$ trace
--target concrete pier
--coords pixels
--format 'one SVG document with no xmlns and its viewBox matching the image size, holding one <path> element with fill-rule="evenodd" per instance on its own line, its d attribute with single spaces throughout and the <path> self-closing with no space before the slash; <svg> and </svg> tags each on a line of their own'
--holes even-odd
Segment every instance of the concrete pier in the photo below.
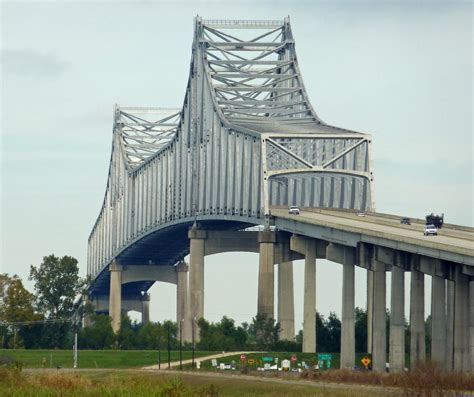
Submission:
<svg viewBox="0 0 474 397">
<path fill-rule="evenodd" d="M 410 358 L 411 368 L 413 369 L 417 362 L 425 360 L 425 336 L 424 313 L 424 274 L 417 270 L 413 269 L 411 272 L 411 283 L 410 306 Z"/>
<path fill-rule="evenodd" d="M 191 316 L 199 319 L 204 316 L 204 248 L 206 236 L 206 231 L 194 227 L 189 230 L 188 236 L 190 240 L 190 264 L 189 268 L 190 288 L 190 300 Z"/>
<path fill-rule="evenodd" d="M 436 276 L 432 276 L 431 305 L 431 360 L 435 362 L 444 369 L 446 369 L 446 363 L 447 359 L 446 354 L 446 334 L 447 330 L 446 313 L 446 282 L 444 278 Z"/>
<path fill-rule="evenodd" d="M 374 291 L 373 278 L 374 274 L 371 270 L 367 270 L 367 307 L 366 305 L 367 313 L 367 351 L 370 355 L 372 353 L 373 339 L 373 301 Z"/>
<path fill-rule="evenodd" d="M 189 231 L 188 236 L 190 240 L 190 253 L 189 276 L 189 319 L 195 318 L 198 320 L 204 317 L 204 257 L 205 247 L 206 231 L 198 229 L 193 226 Z M 199 336 L 197 333 L 196 337 L 196 341 L 199 341 Z"/>
<path fill-rule="evenodd" d="M 405 304 L 405 279 L 404 275 L 405 271 L 402 267 L 396 266 L 392 266 L 391 279 L 391 300 L 390 323 L 389 354 L 390 372 L 403 372 L 405 368 L 405 318 L 404 314 Z"/>
<path fill-rule="evenodd" d="M 341 355 L 340 364 L 341 368 L 353 369 L 355 364 L 355 284 L 355 269 L 354 261 L 346 260 L 343 266 L 342 308 L 341 329 Z"/>
<path fill-rule="evenodd" d="M 268 318 L 275 318 L 274 315 L 274 245 L 276 241 L 276 236 L 274 232 L 267 231 L 263 231 L 258 233 L 259 249 L 259 267 L 258 302 L 257 313 L 264 315 Z"/>
<path fill-rule="evenodd" d="M 454 371 L 470 371 L 469 338 L 467 334 L 469 330 L 469 281 L 468 277 L 460 272 L 460 266 L 456 269 L 455 276 L 455 291 L 454 314 L 454 354 L 453 367 Z"/>
<path fill-rule="evenodd" d="M 373 367 L 373 371 L 385 372 L 386 368 L 386 273 L 384 264 L 375 262 L 373 276 L 373 289 L 374 293 L 373 298 L 373 343 L 372 347 Z"/>
<path fill-rule="evenodd" d="M 294 298 L 293 275 L 293 261 L 283 262 L 278 265 L 278 321 L 281 327 L 280 340 L 289 340 L 293 341 L 295 337 L 294 308 Z"/>
<path fill-rule="evenodd" d="M 446 328 L 446 370 L 451 371 L 453 370 L 454 360 L 454 295 L 454 282 L 450 280 L 446 280 L 446 319 L 447 323 Z"/>
<path fill-rule="evenodd" d="M 470 311 L 469 315 L 470 319 L 469 328 L 469 343 L 470 365 L 470 371 L 474 373 L 474 280 L 471 279 L 469 286 L 469 311 Z"/>
<path fill-rule="evenodd" d="M 179 327 L 183 326 L 182 335 L 183 341 L 190 342 L 192 337 L 191 334 L 191 319 L 188 312 L 187 302 L 188 288 L 188 274 L 189 266 L 184 262 L 182 261 L 175 266 L 175 270 L 177 273 L 177 292 L 176 321 L 178 325 L 178 333 L 179 331 Z"/>
<path fill-rule="evenodd" d="M 149 323 L 150 319 L 150 295 L 146 292 L 142 297 L 142 311 L 141 309 L 142 317 L 142 325 Z"/>
<path fill-rule="evenodd" d="M 114 260 L 109 267 L 110 275 L 110 286 L 109 309 L 109 314 L 112 319 L 112 328 L 115 333 L 119 332 L 121 320 L 121 286 L 122 266 L 120 265 Z"/>
<path fill-rule="evenodd" d="M 303 339 L 302 352 L 316 352 L 316 270 L 316 242 L 313 238 L 306 241 L 305 265 L 304 276 L 304 308 L 303 331 Z"/>
</svg>

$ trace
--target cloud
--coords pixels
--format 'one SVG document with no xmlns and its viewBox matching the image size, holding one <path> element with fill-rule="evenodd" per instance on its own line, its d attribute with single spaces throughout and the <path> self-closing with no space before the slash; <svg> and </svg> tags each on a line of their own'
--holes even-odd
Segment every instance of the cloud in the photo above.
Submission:
<svg viewBox="0 0 474 397">
<path fill-rule="evenodd" d="M 66 71 L 69 66 L 67 62 L 62 61 L 55 53 L 46 53 L 32 49 L 2 49 L 1 52 L 2 65 L 5 76 L 16 76 L 24 78 L 37 79 L 47 79 L 49 80 L 58 78 Z"/>
</svg>

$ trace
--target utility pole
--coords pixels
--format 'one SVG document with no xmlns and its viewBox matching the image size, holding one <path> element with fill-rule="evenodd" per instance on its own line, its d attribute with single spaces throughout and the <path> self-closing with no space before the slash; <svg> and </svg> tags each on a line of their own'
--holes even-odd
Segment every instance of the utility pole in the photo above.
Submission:
<svg viewBox="0 0 474 397">
<path fill-rule="evenodd" d="M 74 317 L 73 326 L 74 335 L 73 354 L 73 369 L 77 369 L 78 346 L 78 321 L 77 312 L 76 312 Z"/>
</svg>

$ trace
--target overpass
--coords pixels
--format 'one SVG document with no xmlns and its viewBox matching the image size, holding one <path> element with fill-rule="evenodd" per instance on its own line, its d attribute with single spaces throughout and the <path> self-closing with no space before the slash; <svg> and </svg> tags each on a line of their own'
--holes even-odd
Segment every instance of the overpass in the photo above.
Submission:
<svg viewBox="0 0 474 397">
<path fill-rule="evenodd" d="M 316 258 L 325 258 L 343 264 L 344 272 L 341 367 L 353 368 L 355 359 L 354 332 L 354 265 L 367 269 L 368 279 L 369 346 L 374 358 L 374 370 L 385 370 L 385 274 L 392 271 L 390 362 L 393 371 L 404 369 L 403 294 L 405 272 L 411 272 L 411 362 L 424 359 L 424 273 L 433 276 L 433 333 L 435 340 L 431 355 L 438 361 L 446 355 L 448 369 L 470 370 L 474 361 L 473 268 L 472 229 L 447 225 L 436 238 L 423 238 L 419 222 L 407 227 L 400 225 L 397 217 L 375 213 L 374 180 L 371 163 L 372 145 L 371 135 L 328 125 L 318 116 L 309 101 L 299 68 L 289 18 L 279 21 L 246 21 L 206 20 L 196 17 L 190 69 L 183 107 L 177 109 L 161 108 L 115 107 L 111 158 L 104 201 L 88 240 L 88 273 L 93 279 L 88 298 L 99 312 L 109 312 L 115 332 L 120 328 L 120 316 L 123 311 L 142 309 L 143 321 L 149 320 L 148 291 L 155 281 L 177 284 L 177 321 L 186 340 L 192 340 L 193 321 L 204 316 L 204 257 L 222 252 L 248 251 L 259 253 L 259 280 L 257 312 L 281 322 L 283 339 L 294 339 L 293 260 L 305 259 L 305 280 L 303 350 L 316 352 L 317 348 L 315 329 Z M 278 309 L 274 308 L 274 265 L 278 265 Z M 287 205 L 298 205 L 305 210 L 297 217 L 287 214 Z M 189 264 L 183 261 L 189 253 Z"/>
</svg>

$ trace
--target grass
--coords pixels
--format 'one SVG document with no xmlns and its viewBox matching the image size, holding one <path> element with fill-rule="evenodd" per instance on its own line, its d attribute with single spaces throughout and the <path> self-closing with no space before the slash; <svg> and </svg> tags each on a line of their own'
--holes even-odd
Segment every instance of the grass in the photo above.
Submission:
<svg viewBox="0 0 474 397">
<path fill-rule="evenodd" d="M 151 350 L 78 350 L 78 368 L 133 368 L 153 365 L 158 363 L 158 352 Z M 58 365 L 62 368 L 72 368 L 73 364 L 72 350 L 50 350 L 0 349 L 0 362 L 3 357 L 8 357 L 14 360 L 22 363 L 23 367 L 28 368 L 56 368 Z M 171 351 L 171 361 L 175 361 L 179 360 L 179 351 Z M 167 351 L 161 351 L 161 363 L 166 365 L 167 361 Z M 205 352 L 197 351 L 194 356 L 199 357 L 213 354 L 215 352 Z M 191 358 L 192 354 L 190 351 L 183 351 L 183 360 Z"/>
<path fill-rule="evenodd" d="M 464 395 L 463 391 L 474 391 L 474 374 L 470 373 L 450 372 L 443 372 L 437 364 L 428 362 L 421 362 L 411 371 L 404 373 L 379 373 L 375 372 L 342 370 L 326 371 L 306 371 L 301 374 L 301 378 L 324 382 L 347 383 L 380 386 L 384 387 L 399 388 L 410 395 L 425 396 L 440 396 L 445 395 L 448 391 L 455 395 Z"/>
<path fill-rule="evenodd" d="M 273 359 L 278 358 L 278 365 L 281 366 L 282 359 L 291 359 L 291 355 L 296 355 L 298 364 L 304 361 L 309 366 L 317 365 L 317 356 L 313 353 L 306 353 L 298 352 L 294 353 L 288 352 L 258 352 L 256 353 L 251 353 L 246 355 L 247 359 L 247 363 L 246 364 L 248 368 L 255 368 L 258 366 L 263 367 L 261 363 L 264 357 L 272 357 Z M 217 360 L 218 363 L 230 364 L 234 360 L 238 369 L 241 365 L 240 355 L 233 355 L 218 359 Z M 340 353 L 332 353 L 331 367 L 332 369 L 339 368 L 340 364 Z M 211 360 L 201 361 L 201 368 L 205 370 L 209 370 L 213 369 Z M 366 356 L 371 357 L 371 354 L 356 354 L 356 359 L 355 366 L 363 367 L 360 360 Z M 249 360 L 253 360 L 253 364 L 249 364 Z M 186 365 L 185 368 L 190 368 L 190 365 Z M 276 363 L 274 360 L 272 364 Z"/>
<path fill-rule="evenodd" d="M 89 373 L 78 373 L 42 372 L 30 374 L 24 374 L 19 371 L 0 368 L 0 396 L 25 397 L 39 397 L 70 396 L 74 397 L 131 396 L 216 397 L 226 396 L 231 397 L 243 396 L 274 397 L 284 396 L 293 397 L 309 396 L 360 397 L 368 397 L 380 395 L 372 391 L 356 392 L 349 389 L 337 389 L 329 390 L 323 387 L 307 385 L 283 384 L 268 383 L 257 380 L 208 378 L 184 374 L 180 376 L 150 373 L 141 373 L 125 371 L 115 372 L 100 371 Z"/>
</svg>

